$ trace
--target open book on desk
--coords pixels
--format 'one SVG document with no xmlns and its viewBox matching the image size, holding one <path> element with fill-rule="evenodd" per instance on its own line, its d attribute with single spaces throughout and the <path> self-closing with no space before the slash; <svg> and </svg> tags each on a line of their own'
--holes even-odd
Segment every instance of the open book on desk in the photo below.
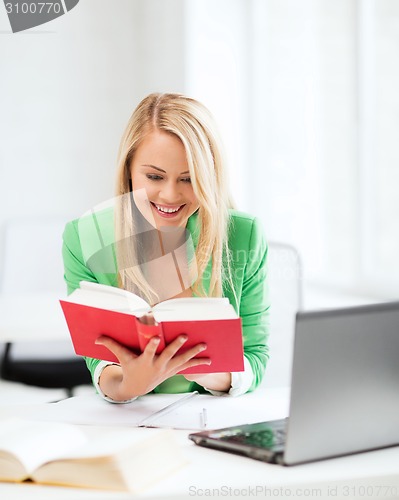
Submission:
<svg viewBox="0 0 399 500">
<path fill-rule="evenodd" d="M 1 422 L 0 431 L 0 481 L 20 482 L 30 480 L 38 483 L 89 488 L 138 492 L 181 467 L 186 461 L 177 442 L 170 431 L 163 430 L 149 436 L 136 429 L 106 432 L 99 438 L 90 440 L 83 431 L 75 426 L 63 423 L 33 421 L 21 419 L 10 419 Z"/>
<path fill-rule="evenodd" d="M 224 396 L 215 396 L 207 394 L 150 394 L 140 397 L 129 404 L 113 404 L 105 401 L 96 394 L 73 397 L 56 403 L 32 405 L 17 405 L 0 408 L 0 416 L 22 415 L 29 411 L 29 417 L 36 420 L 56 421 L 87 425 L 137 427 L 142 426 L 191 430 L 218 428 L 286 417 L 288 413 L 289 397 L 289 388 L 260 388 L 256 391 L 238 397 Z M 204 422 L 204 408 L 206 412 L 206 422 Z"/>
<path fill-rule="evenodd" d="M 179 352 L 182 352 L 199 343 L 206 343 L 207 349 L 197 356 L 211 358 L 211 364 L 194 367 L 185 370 L 181 373 L 191 374 L 196 373 L 237 372 L 244 370 L 241 320 L 227 298 L 205 298 L 199 297 L 172 299 L 160 303 L 152 308 L 141 298 L 130 292 L 114 287 L 83 281 L 71 295 L 60 301 L 69 329 L 76 353 L 80 355 L 113 362 L 118 362 L 117 358 L 104 346 L 95 344 L 95 340 L 102 334 L 106 335 L 138 353 L 142 352 L 152 336 L 159 336 L 161 341 L 158 347 L 158 353 L 179 335 L 184 333 L 189 338 Z"/>
</svg>

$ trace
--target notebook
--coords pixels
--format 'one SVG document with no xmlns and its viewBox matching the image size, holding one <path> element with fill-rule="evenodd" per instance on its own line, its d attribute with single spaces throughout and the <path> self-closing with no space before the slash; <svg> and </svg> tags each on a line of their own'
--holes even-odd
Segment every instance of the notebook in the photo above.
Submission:
<svg viewBox="0 0 399 500">
<path fill-rule="evenodd" d="M 296 317 L 289 418 L 285 419 L 193 433 L 188 436 L 197 445 L 240 454 L 263 461 L 286 465 L 292 465 L 382 448 L 399 444 L 399 390 L 399 301 L 370 305 L 313 312 L 298 312 Z"/>
</svg>

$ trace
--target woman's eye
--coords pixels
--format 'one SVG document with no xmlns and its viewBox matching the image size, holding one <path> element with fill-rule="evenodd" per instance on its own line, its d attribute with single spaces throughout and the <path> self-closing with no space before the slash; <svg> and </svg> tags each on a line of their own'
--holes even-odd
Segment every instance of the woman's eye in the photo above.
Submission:
<svg viewBox="0 0 399 500">
<path fill-rule="evenodd" d="M 156 174 L 147 174 L 146 177 L 151 180 L 158 181 L 158 180 L 162 180 L 162 176 L 160 176 Z"/>
<path fill-rule="evenodd" d="M 182 178 L 181 180 L 182 182 L 191 183 L 191 178 L 189 177 L 185 178 Z"/>
</svg>

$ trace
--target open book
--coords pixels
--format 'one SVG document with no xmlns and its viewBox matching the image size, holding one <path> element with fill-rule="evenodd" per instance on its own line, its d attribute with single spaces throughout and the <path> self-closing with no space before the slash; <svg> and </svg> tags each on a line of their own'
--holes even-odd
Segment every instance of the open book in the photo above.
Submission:
<svg viewBox="0 0 399 500">
<path fill-rule="evenodd" d="M 95 344 L 95 340 L 102 334 L 109 336 L 137 353 L 141 353 L 152 336 L 159 336 L 161 341 L 158 347 L 158 353 L 180 334 L 187 334 L 188 339 L 180 350 L 182 352 L 199 343 L 205 342 L 208 348 L 197 356 L 211 358 L 211 364 L 189 368 L 180 373 L 238 372 L 244 370 L 241 321 L 227 298 L 201 298 L 197 297 L 172 299 L 160 303 L 152 308 L 143 299 L 132 293 L 115 287 L 82 281 L 79 288 L 66 298 L 60 301 L 69 329 L 76 353 L 81 355 L 114 362 L 119 360 L 104 346 Z"/>
<path fill-rule="evenodd" d="M 184 456 L 170 431 L 164 430 L 154 431 L 152 435 L 143 434 L 137 429 L 106 432 L 101 439 L 90 439 L 77 427 L 66 423 L 46 422 L 37 422 L 21 419 L 10 419 L 1 422 L 0 433 L 0 481 L 21 482 L 25 480 L 31 480 L 38 483 L 89 488 L 138 492 L 162 478 L 166 477 L 186 463 Z"/>
</svg>

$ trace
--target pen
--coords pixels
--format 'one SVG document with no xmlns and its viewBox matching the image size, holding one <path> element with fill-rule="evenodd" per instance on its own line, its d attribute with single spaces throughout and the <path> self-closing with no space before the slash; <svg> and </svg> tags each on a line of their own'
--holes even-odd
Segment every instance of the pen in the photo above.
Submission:
<svg viewBox="0 0 399 500">
<path fill-rule="evenodd" d="M 203 408 L 201 413 L 200 414 L 201 426 L 202 428 L 206 428 L 207 426 L 207 412 L 206 408 Z"/>
<path fill-rule="evenodd" d="M 188 394 L 158 411 L 145 418 L 140 422 L 138 426 L 141 427 L 151 426 L 155 420 L 169 413 L 175 409 L 179 407 L 185 403 L 190 399 L 195 396 L 199 394 L 197 390 L 193 392 Z"/>
</svg>

